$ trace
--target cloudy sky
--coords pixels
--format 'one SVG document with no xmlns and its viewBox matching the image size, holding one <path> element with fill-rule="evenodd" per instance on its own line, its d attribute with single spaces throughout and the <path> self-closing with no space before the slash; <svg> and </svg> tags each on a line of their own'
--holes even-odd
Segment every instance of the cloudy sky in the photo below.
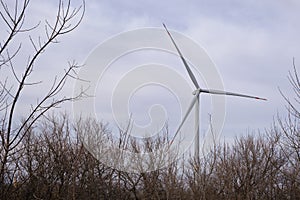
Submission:
<svg viewBox="0 0 300 200">
<path fill-rule="evenodd" d="M 258 130 L 269 129 L 277 113 L 281 116 L 285 116 L 284 101 L 279 92 L 278 87 L 289 97 L 294 97 L 287 78 L 288 71 L 292 69 L 292 60 L 294 56 L 297 64 L 300 60 L 300 28 L 299 24 L 300 14 L 300 2 L 296 0 L 272 0 L 259 1 L 255 0 L 203 1 L 190 0 L 190 1 L 177 0 L 153 1 L 149 0 L 141 1 L 122 1 L 112 0 L 106 1 L 86 0 L 86 11 L 83 21 L 77 30 L 59 39 L 61 43 L 51 46 L 46 54 L 39 61 L 36 67 L 34 80 L 44 77 L 43 87 L 47 86 L 56 74 L 62 73 L 68 61 L 75 60 L 79 63 L 84 64 L 88 56 L 95 47 L 115 35 L 125 31 L 147 27 L 163 28 L 161 23 L 166 23 L 170 30 L 183 34 L 195 41 L 206 51 L 220 73 L 226 90 L 266 97 L 268 102 L 260 102 L 230 97 L 226 99 L 226 118 L 223 130 L 223 137 L 228 138 Z M 57 1 L 32 0 L 29 7 L 30 11 L 27 16 L 29 24 L 34 24 L 41 20 L 54 18 Z M 42 90 L 27 90 L 23 97 L 23 103 L 19 108 L 23 112 L 40 94 Z M 202 121 L 201 132 L 206 131 L 209 112 L 209 97 L 203 97 L 203 103 L 201 103 L 201 115 Z M 67 86 L 66 93 L 72 95 L 74 82 L 70 82 Z M 35 32 L 36 36 L 45 34 L 42 28 L 39 32 Z M 6 36 L 1 27 L 1 41 Z M 71 110 L 72 106 L 67 104 L 64 109 Z M 183 75 L 188 81 L 188 76 L 182 70 Z M 79 1 L 75 0 L 74 6 L 79 5 Z M 24 39 L 28 39 L 28 35 L 24 34 Z M 163 104 L 158 98 L 157 104 Z M 181 64 L 179 59 L 177 66 Z M 201 83 L 201 77 L 197 77 Z"/>
</svg>

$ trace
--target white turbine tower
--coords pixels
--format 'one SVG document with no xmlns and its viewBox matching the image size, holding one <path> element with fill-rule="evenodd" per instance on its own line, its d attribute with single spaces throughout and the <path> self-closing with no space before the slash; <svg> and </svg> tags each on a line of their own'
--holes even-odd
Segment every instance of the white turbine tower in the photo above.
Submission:
<svg viewBox="0 0 300 200">
<path fill-rule="evenodd" d="M 182 120 L 176 132 L 171 141 L 170 145 L 172 144 L 175 138 L 176 137 L 187 118 L 195 104 L 195 155 L 195 159 L 199 159 L 199 148 L 200 150 L 199 141 L 199 107 L 200 95 L 201 93 L 205 93 L 221 95 L 228 95 L 240 97 L 250 98 L 260 100 L 266 100 L 265 98 L 261 98 L 259 97 L 241 94 L 223 91 L 219 90 L 205 89 L 200 88 L 200 87 L 194 75 L 191 70 L 186 61 L 175 42 L 175 41 L 170 33 L 167 28 L 165 24 L 163 24 L 164 27 L 168 34 L 178 53 L 189 75 L 189 76 L 193 83 L 196 89 L 193 93 L 194 97 L 191 102 L 190 106 L 188 107 L 187 111 Z"/>
</svg>

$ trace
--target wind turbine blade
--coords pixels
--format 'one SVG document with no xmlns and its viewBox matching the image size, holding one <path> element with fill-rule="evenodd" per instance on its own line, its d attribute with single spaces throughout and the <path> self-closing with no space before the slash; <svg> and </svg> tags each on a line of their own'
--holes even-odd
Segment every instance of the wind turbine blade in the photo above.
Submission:
<svg viewBox="0 0 300 200">
<path fill-rule="evenodd" d="M 199 93 L 196 95 L 195 95 L 191 102 L 191 103 L 186 112 L 186 113 L 183 118 L 177 130 L 170 143 L 170 147 L 171 146 L 175 138 L 179 132 L 184 123 L 185 122 L 193 107 L 196 102 L 197 98 L 199 97 Z"/>
<path fill-rule="evenodd" d="M 182 54 L 179 49 L 176 43 L 175 42 L 175 41 L 168 30 L 165 24 L 163 22 L 163 25 L 169 36 L 177 51 L 187 71 L 192 81 L 196 88 L 197 90 L 199 87 L 199 85 L 194 75 L 191 70 Z"/>
<path fill-rule="evenodd" d="M 253 96 L 242 94 L 229 92 L 218 90 L 209 90 L 211 89 L 207 90 L 201 89 L 201 92 L 206 93 L 214 94 L 223 95 L 237 96 L 240 97 L 251 98 L 260 100 L 264 100 L 266 101 L 267 99 L 255 96 Z"/>
</svg>

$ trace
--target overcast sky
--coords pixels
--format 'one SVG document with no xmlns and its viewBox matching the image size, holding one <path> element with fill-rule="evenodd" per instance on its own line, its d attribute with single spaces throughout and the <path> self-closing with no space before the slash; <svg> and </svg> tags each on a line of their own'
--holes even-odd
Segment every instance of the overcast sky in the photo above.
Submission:
<svg viewBox="0 0 300 200">
<path fill-rule="evenodd" d="M 285 116 L 284 101 L 279 92 L 278 87 L 289 97 L 294 97 L 287 79 L 288 71 L 292 69 L 292 58 L 295 57 L 296 63 L 300 62 L 300 11 L 300 2 L 296 0 L 268 0 L 260 1 L 256 0 L 204 1 L 189 0 L 191 1 L 175 0 L 154 1 L 150 0 L 140 1 L 125 1 L 109 0 L 105 1 L 91 0 L 86 0 L 86 13 L 82 22 L 78 29 L 68 35 L 61 38 L 61 43 L 50 48 L 47 54 L 40 59 L 35 71 L 37 80 L 42 76 L 44 80 L 44 86 L 50 83 L 55 74 L 60 74 L 68 60 L 75 60 L 83 64 L 91 51 L 98 45 L 114 35 L 129 30 L 147 27 L 162 27 L 162 22 L 166 23 L 171 30 L 179 32 L 189 37 L 203 47 L 215 64 L 222 77 L 225 89 L 229 91 L 233 91 L 260 96 L 267 98 L 268 102 L 256 102 L 232 97 L 226 98 L 226 119 L 223 131 L 223 138 L 230 137 L 270 127 L 277 112 L 281 116 Z M 54 17 L 56 6 L 55 1 L 32 0 L 30 4 L 31 11 L 28 13 L 29 25 L 44 19 Z M 20 110 L 24 109 L 38 97 L 42 90 L 27 90 L 24 96 L 24 100 Z M 202 133 L 207 126 L 209 109 L 205 109 L 208 97 L 203 97 L 204 101 L 201 105 L 202 111 L 201 115 L 204 124 L 201 128 Z M 71 82 L 66 92 L 72 95 L 73 82 Z M 1 40 L 6 36 L 1 27 Z M 66 109 L 70 110 L 72 105 L 67 105 Z M 74 1 L 74 6 L 79 2 Z M 187 79 L 187 74 L 183 74 Z"/>
</svg>

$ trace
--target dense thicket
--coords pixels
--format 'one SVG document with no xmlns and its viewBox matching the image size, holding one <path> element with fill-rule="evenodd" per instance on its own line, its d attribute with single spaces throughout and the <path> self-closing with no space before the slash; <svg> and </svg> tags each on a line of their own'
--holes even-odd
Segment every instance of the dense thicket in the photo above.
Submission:
<svg viewBox="0 0 300 200">
<path fill-rule="evenodd" d="M 87 130 L 100 130 L 113 139 L 103 124 L 90 121 L 86 122 L 70 123 L 67 115 L 52 115 L 39 121 L 36 125 L 29 130 L 22 143 L 11 156 L 9 164 L 5 172 L 5 182 L 1 184 L 1 190 L 5 192 L 7 199 L 300 199 L 300 145 L 299 112 L 296 105 L 299 101 L 300 85 L 298 80 L 297 71 L 289 76 L 293 84 L 293 88 L 296 93 L 295 101 L 290 101 L 287 97 L 287 115 L 285 119 L 278 118 L 271 129 L 265 133 L 245 136 L 238 138 L 231 144 L 219 144 L 213 147 L 210 152 L 197 161 L 191 158 L 184 158 L 162 169 L 146 173 L 131 173 L 119 171 L 106 166 L 93 157 L 84 147 L 78 136 L 83 126 Z M 141 149 L 150 148 L 149 139 L 145 143 L 129 142 L 128 149 L 138 149 L 137 145 L 142 145 Z M 165 138 L 160 138 L 161 143 L 156 140 L 150 141 L 156 145 L 164 145 Z"/>
</svg>

